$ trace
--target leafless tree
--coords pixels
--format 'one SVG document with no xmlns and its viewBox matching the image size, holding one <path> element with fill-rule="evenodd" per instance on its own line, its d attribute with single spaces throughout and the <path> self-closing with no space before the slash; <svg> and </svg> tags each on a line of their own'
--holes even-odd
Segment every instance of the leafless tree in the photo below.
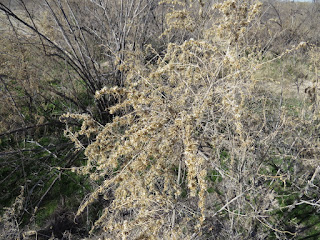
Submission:
<svg viewBox="0 0 320 240">
<path fill-rule="evenodd" d="M 123 86 L 124 82 L 124 71 L 119 71 L 119 66 L 124 63 L 127 53 L 139 50 L 143 50 L 145 45 L 154 41 L 158 41 L 158 37 L 163 29 L 164 21 L 164 7 L 158 5 L 158 0 L 124 0 L 118 1 L 114 0 L 110 1 L 106 0 L 84 0 L 80 1 L 68 0 L 61 0 L 57 1 L 47 0 L 41 0 L 37 2 L 33 2 L 23 0 L 9 1 L 0 3 L 0 12 L 5 13 L 14 28 L 14 22 L 21 24 L 25 29 L 38 35 L 40 40 L 39 45 L 47 56 L 54 57 L 66 62 L 80 78 L 84 82 L 89 93 L 94 96 L 95 92 L 105 86 Z M 111 98 L 108 99 L 104 98 L 97 101 L 97 105 L 101 119 L 108 121 L 112 115 L 105 111 L 106 106 L 112 106 L 115 100 Z M 46 18 L 47 24 L 41 23 L 41 16 L 47 13 Z M 35 5 L 37 3 L 38 9 L 34 13 Z"/>
</svg>

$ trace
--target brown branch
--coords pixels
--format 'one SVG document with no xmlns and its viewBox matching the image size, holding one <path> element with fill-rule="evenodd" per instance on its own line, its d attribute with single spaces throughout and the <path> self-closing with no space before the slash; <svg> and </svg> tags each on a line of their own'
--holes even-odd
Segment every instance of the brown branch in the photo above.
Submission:
<svg viewBox="0 0 320 240">
<path fill-rule="evenodd" d="M 34 210 L 34 214 L 33 212 L 34 215 L 37 211 L 40 205 L 44 198 L 52 188 L 56 182 L 57 180 L 61 178 L 61 172 L 59 172 L 58 176 L 55 177 L 55 178 L 47 189 L 46 191 L 42 196 L 39 201 Z"/>
<path fill-rule="evenodd" d="M 52 125 L 58 126 L 61 125 L 59 126 L 64 126 L 64 124 L 57 121 L 53 122 L 50 122 L 42 124 L 30 126 L 24 127 L 17 129 L 4 133 L 0 134 L 0 137 L 7 136 L 5 135 L 10 135 L 18 132 L 22 132 L 26 131 L 30 129 L 41 127 Z"/>
</svg>

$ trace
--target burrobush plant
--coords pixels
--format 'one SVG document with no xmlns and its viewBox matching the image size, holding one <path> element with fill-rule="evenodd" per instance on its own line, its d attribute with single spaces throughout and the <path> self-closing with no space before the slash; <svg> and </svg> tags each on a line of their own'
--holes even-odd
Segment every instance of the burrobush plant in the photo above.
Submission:
<svg viewBox="0 0 320 240">
<path fill-rule="evenodd" d="M 70 112 L 61 116 L 60 120 L 66 123 L 65 135 L 73 142 L 77 151 L 73 154 L 68 150 L 45 148 L 43 155 L 47 159 L 72 159 L 65 164 L 57 163 L 52 169 L 52 186 L 67 169 L 89 176 L 98 187 L 80 205 L 77 216 L 87 212 L 94 202 L 104 203 L 102 212 L 91 230 L 91 234 L 110 239 L 288 239 L 318 238 L 319 218 L 316 213 L 319 208 L 319 166 L 319 135 L 317 63 L 319 52 L 316 47 L 309 49 L 306 43 L 297 44 L 274 56 L 265 53 L 268 49 L 258 37 L 267 35 L 261 24 L 264 11 L 260 2 L 247 0 L 228 0 L 220 2 L 195 0 L 158 1 L 44 1 L 48 15 L 44 22 L 30 16 L 24 21 L 0 2 L 0 10 L 37 34 L 42 41 L 38 42 L 40 47 L 45 47 L 49 56 L 61 58 L 72 81 L 83 83 L 89 97 L 95 94 L 96 113 L 87 104 L 77 104 L 80 94 L 75 91 L 61 98 L 65 104 L 71 95 Z M 312 89 L 313 101 L 305 102 L 283 94 L 282 76 L 294 74 L 290 69 L 285 69 L 278 79 L 258 78 L 263 70 L 294 53 L 310 50 L 309 70 L 314 78 Z M 73 160 L 83 151 L 86 157 L 86 164 L 79 167 Z M 158 38 L 152 38 L 152 34 L 160 35 L 159 28 L 163 34 Z M 82 14 L 95 12 L 95 16 Z M 53 83 L 62 88 L 59 81 Z M 80 127 L 74 120 L 81 122 Z"/>
<path fill-rule="evenodd" d="M 121 66 L 121 70 L 126 72 L 125 86 L 121 87 L 105 87 L 96 93 L 97 100 L 104 95 L 117 97 L 119 103 L 109 108 L 110 113 L 116 114 L 112 121 L 103 126 L 88 115 L 66 114 L 61 119 L 66 122 L 70 118 L 82 121 L 81 131 L 75 131 L 69 126 L 65 132 L 79 148 L 83 148 L 88 159 L 86 166 L 73 169 L 102 183 L 79 208 L 78 215 L 100 196 L 112 200 L 92 229 L 102 228 L 109 239 L 244 239 L 291 238 L 302 234 L 303 224 L 283 223 L 278 211 L 290 211 L 298 205 L 309 204 L 311 189 L 310 180 L 316 165 L 306 165 L 302 158 L 315 158 L 318 138 L 312 134 L 315 124 L 310 111 L 303 115 L 290 115 L 281 98 L 275 98 L 259 85 L 254 75 L 262 66 L 307 45 L 302 43 L 274 59 L 263 61 L 259 49 L 248 35 L 260 30 L 253 27 L 259 21 L 261 3 L 253 1 L 226 1 L 219 3 L 211 3 L 199 1 L 162 1 L 171 6 L 172 11 L 166 15 L 167 29 L 164 34 L 170 36 L 171 31 L 180 32 L 186 39 L 180 43 L 169 43 L 164 56 L 156 55 L 156 61 L 146 64 L 135 52 Z M 91 138 L 93 143 L 84 148 L 78 138 L 81 134 Z M 308 152 L 305 148 L 308 141 Z"/>
</svg>

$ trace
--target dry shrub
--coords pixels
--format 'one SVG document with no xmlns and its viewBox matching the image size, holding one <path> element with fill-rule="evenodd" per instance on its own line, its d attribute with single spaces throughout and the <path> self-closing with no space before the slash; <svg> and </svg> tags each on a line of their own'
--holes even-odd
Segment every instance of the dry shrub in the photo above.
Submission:
<svg viewBox="0 0 320 240">
<path fill-rule="evenodd" d="M 55 1 L 50 0 L 26 1 L 15 0 L 9 3 L 0 3 L 0 10 L 8 20 L 7 26 L 11 24 L 15 33 L 21 38 L 19 43 L 23 42 L 26 34 L 34 37 L 32 44 L 37 46 L 42 57 L 47 57 L 65 65 L 67 72 L 63 75 L 71 77 L 65 83 L 72 81 L 86 89 L 88 97 L 92 101 L 96 91 L 105 86 L 122 86 L 125 78 L 125 72 L 118 69 L 125 59 L 128 51 L 141 50 L 148 42 L 157 42 L 160 46 L 162 41 L 152 36 L 159 36 L 162 31 L 164 8 L 156 12 L 158 1 L 136 0 L 112 1 L 77 1 L 73 0 Z M 115 100 L 102 98 L 96 101 L 96 109 L 92 110 L 82 106 L 82 111 L 99 116 L 100 120 L 107 121 L 112 117 L 104 110 L 105 106 L 112 106 Z M 79 93 L 73 92 L 73 96 L 66 96 L 80 103 Z M 44 64 L 36 66 L 42 69 Z M 71 90 L 67 87 L 66 91 Z"/>
<path fill-rule="evenodd" d="M 23 211 L 25 197 L 24 196 L 24 189 L 22 186 L 21 191 L 19 196 L 18 196 L 10 207 L 3 209 L 5 210 L 3 214 L 0 219 L 0 237 L 3 239 L 15 239 L 19 240 L 20 238 L 21 230 L 19 226 L 21 222 L 21 214 Z"/>
<path fill-rule="evenodd" d="M 318 155 L 317 149 L 318 137 L 313 134 L 315 126 L 311 111 L 305 109 L 306 115 L 294 115 L 283 105 L 283 101 L 273 97 L 266 89 L 259 88 L 253 74 L 264 64 L 260 62 L 261 53 L 248 40 L 248 34 L 259 16 L 261 4 L 255 1 L 227 1 L 211 5 L 203 28 L 197 30 L 197 39 L 188 39 L 181 43 L 169 43 L 164 56 L 157 55 L 157 61 L 145 64 L 139 54 L 131 53 L 119 68 L 127 73 L 124 87 L 105 87 L 96 93 L 97 100 L 104 95 L 113 96 L 119 100 L 117 104 L 109 108 L 110 113 L 118 115 L 109 123 L 101 125 L 89 115 L 66 114 L 60 119 L 67 122 L 70 118 L 82 121 L 81 131 L 77 131 L 69 126 L 65 132 L 76 144 L 79 149 L 83 148 L 88 159 L 85 167 L 73 169 L 102 183 L 79 208 L 78 215 L 100 196 L 112 200 L 92 229 L 102 228 L 109 239 L 265 239 L 271 234 L 279 239 L 299 234 L 303 226 L 298 224 L 292 229 L 287 229 L 276 213 L 281 209 L 294 208 L 298 205 L 309 203 L 308 193 L 315 194 L 315 186 L 308 183 L 315 169 L 314 160 Z M 200 17 L 189 9 L 203 9 L 202 1 L 163 1 L 173 7 L 167 18 L 168 29 L 165 33 L 169 35 L 175 30 L 184 30 L 187 37 L 194 33 L 194 23 L 202 22 Z M 81 134 L 91 138 L 91 144 L 85 147 L 78 138 Z M 284 199 L 287 194 L 295 194 L 296 201 L 290 203 Z M 302 43 L 296 48 L 286 52 L 287 55 L 306 44 Z M 300 189 L 306 189 L 305 194 L 299 194 Z M 146 51 L 153 51 L 151 45 Z"/>
<path fill-rule="evenodd" d="M 64 125 L 56 121 L 56 117 L 65 111 L 85 112 L 107 122 L 109 116 L 104 115 L 106 105 L 112 105 L 113 98 L 93 102 L 95 92 L 103 86 L 121 85 L 126 72 L 118 69 L 129 52 L 133 50 L 140 51 L 149 41 L 162 42 L 161 39 L 151 37 L 160 35 L 163 11 L 155 12 L 157 1 L 141 0 L 122 1 L 120 5 L 118 0 L 110 1 L 84 1 L 70 0 L 58 1 L 46 0 L 33 1 L 11 0 L 9 1 L 0 1 L 0 139 L 1 190 L 2 194 L 0 205 L 8 205 L 15 196 L 20 185 L 24 185 L 28 196 L 24 211 L 25 220 L 22 227 L 26 224 L 33 225 L 34 221 L 43 226 L 43 216 L 50 218 L 50 212 L 55 206 L 51 207 L 48 203 L 61 197 L 51 193 L 61 184 L 61 194 L 62 196 L 72 188 L 63 183 L 63 178 L 55 177 L 52 183 L 52 175 L 80 162 L 83 155 L 70 151 L 71 146 L 61 135 Z M 84 193 L 88 183 L 84 180 L 80 195 Z M 78 195 L 73 194 L 70 201 L 76 203 Z M 73 182 L 79 181 L 62 174 Z M 49 183 L 41 187 L 42 182 Z"/>
<path fill-rule="evenodd" d="M 0 123 L 0 132 L 4 133 L 32 125 L 40 125 L 46 122 L 55 120 L 57 116 L 50 116 L 51 112 L 56 113 L 61 109 L 68 108 L 65 104 L 67 103 L 85 111 L 87 103 L 83 102 L 88 100 L 81 99 L 81 95 L 87 95 L 82 83 L 79 83 L 79 78 L 74 71 L 69 68 L 66 63 L 49 57 L 42 51 L 41 42 L 37 36 L 24 34 L 13 31 L 9 28 L 2 32 L 0 39 L 1 44 L 0 48 L 1 52 L 0 59 L 0 90 L 1 94 L 0 111 L 1 116 Z M 6 24 L 11 24 L 7 20 Z M 25 32 L 28 29 L 24 28 Z"/>
<path fill-rule="evenodd" d="M 261 28 L 259 36 L 255 39 L 260 42 L 262 48 L 271 51 L 275 54 L 280 54 L 290 45 L 296 45 L 300 42 L 303 41 L 315 44 L 319 44 L 319 4 L 317 3 L 293 1 L 279 1 L 269 0 L 264 2 L 263 11 L 263 15 L 259 24 Z"/>
</svg>

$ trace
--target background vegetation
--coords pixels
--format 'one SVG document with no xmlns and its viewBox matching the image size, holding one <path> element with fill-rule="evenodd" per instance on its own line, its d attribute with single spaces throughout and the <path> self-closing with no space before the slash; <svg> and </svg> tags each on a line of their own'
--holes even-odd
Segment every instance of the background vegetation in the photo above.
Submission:
<svg viewBox="0 0 320 240">
<path fill-rule="evenodd" d="M 244 0 L 206 1 L 110 0 L 106 1 L 46 0 L 7 0 L 0 3 L 0 175 L 1 205 L 0 238 L 5 239 L 281 239 L 319 239 L 320 232 L 319 159 L 319 123 L 318 74 L 320 55 L 319 48 L 320 4 L 270 1 L 261 2 Z"/>
</svg>

